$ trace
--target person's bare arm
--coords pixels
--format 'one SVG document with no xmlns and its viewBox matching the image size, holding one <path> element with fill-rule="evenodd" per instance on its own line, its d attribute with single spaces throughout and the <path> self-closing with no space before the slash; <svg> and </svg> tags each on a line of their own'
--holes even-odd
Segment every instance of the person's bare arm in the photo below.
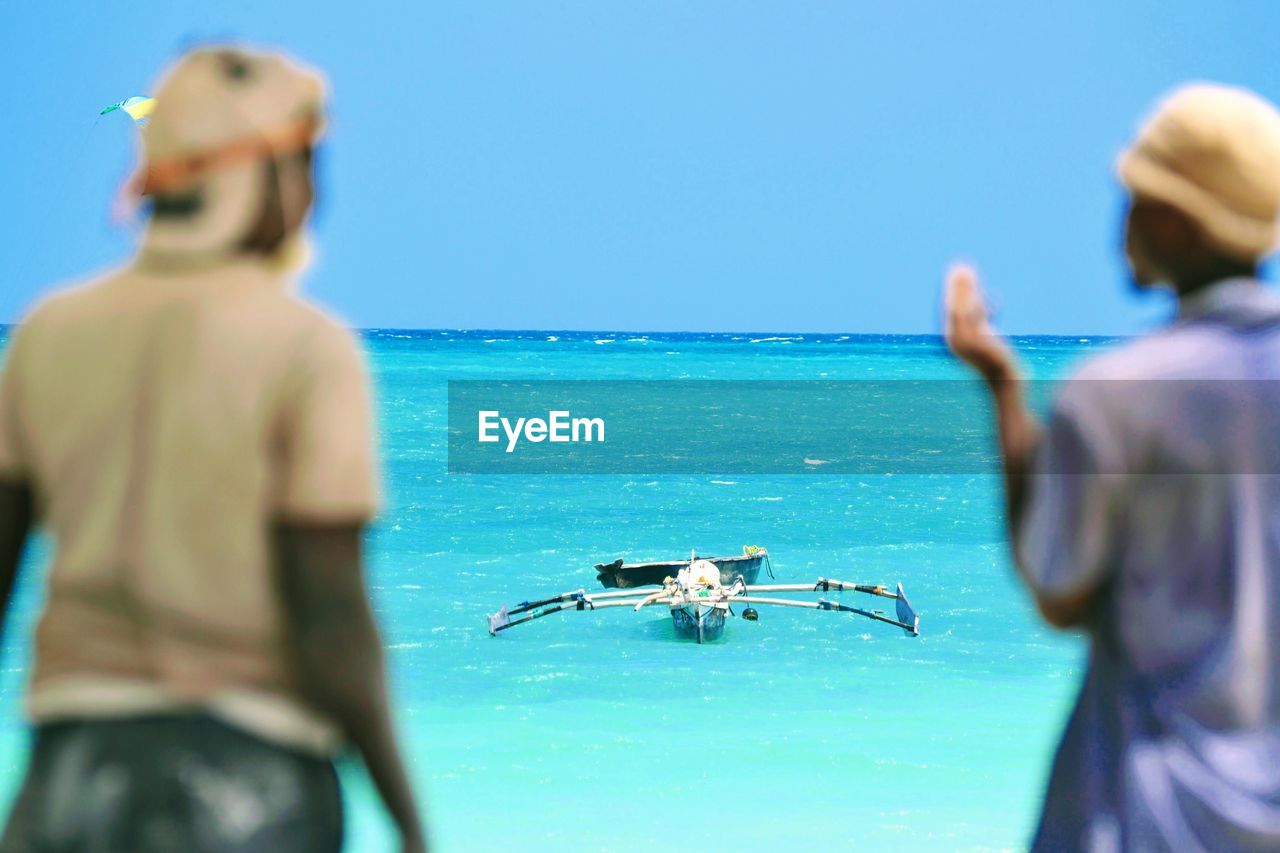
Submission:
<svg viewBox="0 0 1280 853">
<path fill-rule="evenodd" d="M 10 601 L 26 543 L 32 530 L 34 516 L 32 491 L 27 482 L 0 480 L 0 634 L 2 634 Z"/>
<path fill-rule="evenodd" d="M 275 530 L 280 570 L 280 587 L 289 622 L 289 635 L 307 697 L 340 725 L 350 742 L 360 753 L 381 796 L 401 832 L 406 853 L 427 849 L 412 790 L 396 741 L 389 706 L 382 642 L 371 610 L 364 582 L 361 552 L 362 530 L 360 525 L 304 525 L 281 522 Z"/>
<path fill-rule="evenodd" d="M 945 289 L 945 339 L 951 351 L 974 370 L 986 383 L 994 405 L 1004 479 L 1008 533 L 1012 543 L 1020 526 L 1028 503 L 1030 474 L 1035 453 L 1041 438 L 1042 426 L 1027 405 L 1024 380 L 1011 347 L 991 329 L 986 305 L 977 284 L 976 275 L 970 267 L 956 266 L 948 274 Z M 1094 598 L 1091 593 L 1065 598 L 1047 598 L 1037 594 L 1035 600 L 1042 615 L 1053 627 L 1066 628 L 1081 624 L 1087 617 Z M 1019 573 L 1026 579 L 1026 568 L 1020 564 L 1015 551 L 1014 561 Z"/>
</svg>

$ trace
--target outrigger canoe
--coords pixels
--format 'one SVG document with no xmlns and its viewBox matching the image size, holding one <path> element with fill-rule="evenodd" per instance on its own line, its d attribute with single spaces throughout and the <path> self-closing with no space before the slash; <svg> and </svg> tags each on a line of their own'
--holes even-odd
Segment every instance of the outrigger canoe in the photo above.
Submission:
<svg viewBox="0 0 1280 853">
<path fill-rule="evenodd" d="M 646 607 L 666 605 L 677 635 L 701 643 L 715 640 L 723 634 L 727 616 L 735 615 L 734 606 L 742 606 L 741 617 L 749 621 L 758 620 L 757 605 L 791 607 L 850 613 L 900 628 L 909 636 L 919 636 L 919 618 L 910 604 L 900 582 L 892 592 L 883 584 L 862 584 L 822 578 L 811 584 L 750 584 L 741 573 L 728 583 L 721 582 L 724 567 L 711 560 L 694 558 L 663 565 L 681 565 L 675 576 L 666 576 L 661 584 L 627 588 L 615 591 L 589 593 L 582 589 L 502 608 L 488 618 L 490 635 L 495 635 L 516 625 L 568 610 L 578 611 L 628 607 L 637 612 Z M 816 601 L 764 596 L 760 593 L 841 592 L 848 591 L 895 601 L 894 617 L 886 616 L 884 612 L 820 598 Z"/>
</svg>

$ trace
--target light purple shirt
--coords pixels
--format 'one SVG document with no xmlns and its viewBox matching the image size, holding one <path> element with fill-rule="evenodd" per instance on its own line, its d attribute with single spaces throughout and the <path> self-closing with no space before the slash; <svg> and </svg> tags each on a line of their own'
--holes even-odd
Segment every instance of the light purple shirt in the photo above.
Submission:
<svg viewBox="0 0 1280 853">
<path fill-rule="evenodd" d="M 1188 301 L 1174 325 L 1089 361 L 1060 391 L 1032 479 L 1030 505 L 1014 542 L 1031 587 L 1049 597 L 1096 593 L 1087 676 L 1057 754 L 1034 847 L 1038 850 L 1280 850 L 1280 381 L 1280 299 L 1252 281 L 1235 280 L 1219 283 Z"/>
</svg>

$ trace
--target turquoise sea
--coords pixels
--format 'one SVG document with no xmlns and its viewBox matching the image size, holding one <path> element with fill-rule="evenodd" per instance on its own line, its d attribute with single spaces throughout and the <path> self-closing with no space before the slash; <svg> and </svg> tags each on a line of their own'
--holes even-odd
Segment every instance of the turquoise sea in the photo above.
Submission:
<svg viewBox="0 0 1280 853">
<path fill-rule="evenodd" d="M 452 379 L 933 379 L 962 377 L 933 337 L 536 332 L 370 331 L 365 333 L 379 404 L 387 508 L 370 536 L 370 584 L 387 645 L 399 723 L 438 850 L 846 849 L 893 850 L 1020 849 L 1032 830 L 1052 751 L 1082 673 L 1084 641 L 1045 629 L 1015 581 L 1003 540 L 997 477 L 989 474 L 840 476 L 467 476 L 446 474 L 446 381 Z M 665 612 L 570 612 L 489 637 L 484 616 L 502 604 L 594 585 L 593 564 L 623 556 L 630 561 L 739 553 L 745 544 L 768 547 L 778 582 L 807 582 L 819 577 L 904 584 L 921 619 L 920 639 L 851 615 L 762 608 L 758 623 L 731 620 L 723 640 L 702 646 L 676 640 Z M 36 548 L 11 612 L 0 689 L 0 793 L 9 798 L 22 770 L 26 742 L 19 711 L 28 634 L 39 605 L 41 547 Z M 390 832 L 363 776 L 348 766 L 350 850 L 390 849 Z M 1054 378 L 1107 340 L 1033 337 L 1015 341 L 1033 377 Z"/>
</svg>

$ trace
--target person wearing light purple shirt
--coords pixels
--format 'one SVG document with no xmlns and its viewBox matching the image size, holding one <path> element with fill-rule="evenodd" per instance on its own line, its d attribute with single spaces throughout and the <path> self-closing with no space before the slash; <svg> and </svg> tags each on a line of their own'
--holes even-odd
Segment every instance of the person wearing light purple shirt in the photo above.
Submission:
<svg viewBox="0 0 1280 853">
<path fill-rule="evenodd" d="M 1126 227 L 1126 255 L 1137 286 L 1169 285 L 1179 297 L 1179 316 L 1168 327 L 1091 360 L 1063 385 L 1044 427 L 1028 412 L 1021 373 L 1008 345 L 994 334 L 972 269 L 955 267 L 946 281 L 945 337 L 952 351 L 986 381 L 995 404 L 1015 565 L 1047 622 L 1059 628 L 1081 627 L 1090 639 L 1089 669 L 1055 758 L 1033 850 L 1280 850 L 1280 381 L 1280 299 L 1258 283 L 1258 265 L 1277 245 L 1280 204 L 1280 113 L 1262 98 L 1239 89 L 1200 83 L 1179 89 L 1163 102 L 1117 165 L 1131 198 Z"/>
</svg>

